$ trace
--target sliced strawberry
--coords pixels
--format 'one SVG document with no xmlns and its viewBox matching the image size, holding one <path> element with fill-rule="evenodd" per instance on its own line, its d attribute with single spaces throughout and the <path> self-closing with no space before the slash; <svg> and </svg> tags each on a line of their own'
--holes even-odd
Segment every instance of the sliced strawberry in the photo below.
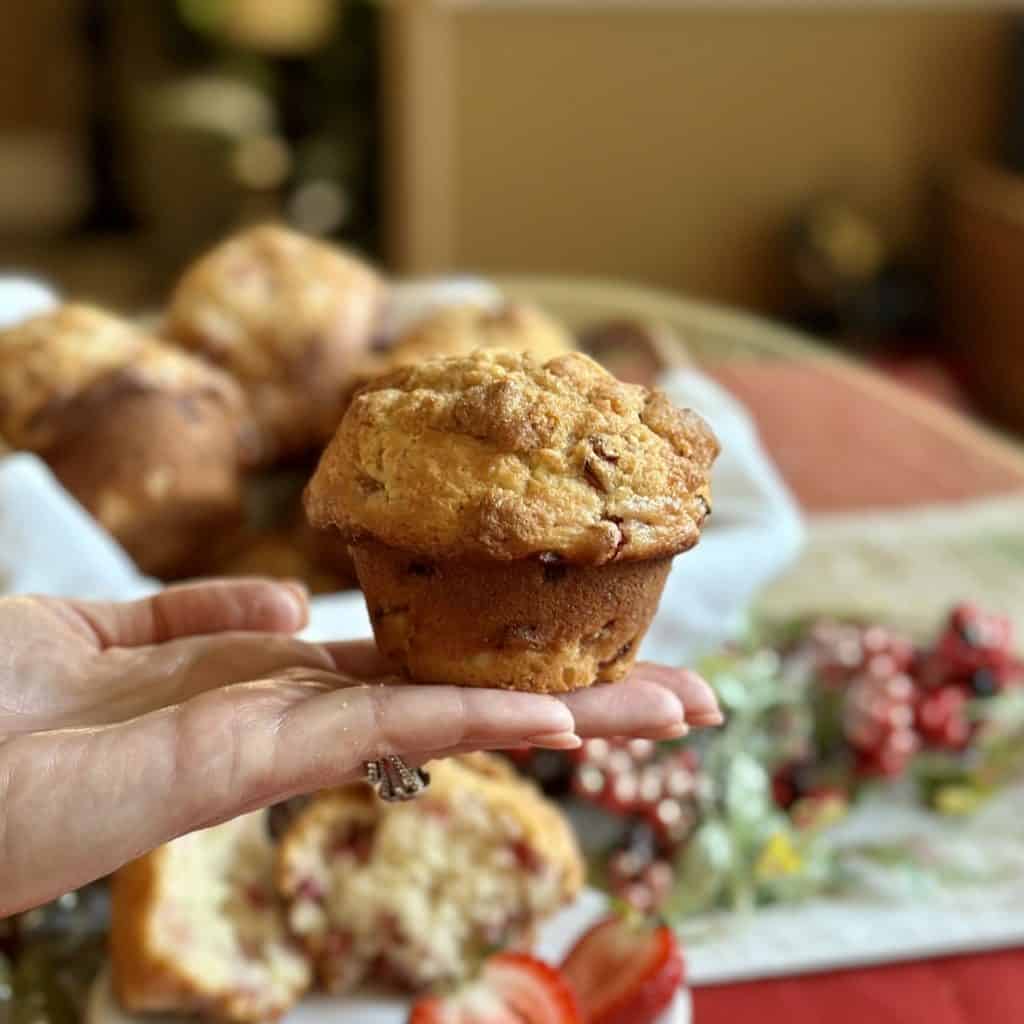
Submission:
<svg viewBox="0 0 1024 1024">
<path fill-rule="evenodd" d="M 682 952 L 672 930 L 668 927 L 634 922 L 617 914 L 600 922 L 579 939 L 565 960 L 562 970 L 576 992 L 584 1020 L 589 1024 L 652 1024 L 672 1002 L 685 974 Z"/>
<path fill-rule="evenodd" d="M 422 998 L 415 1003 L 410 1015 L 409 1024 L 582 1024 L 574 993 L 560 973 L 549 965 L 526 954 L 505 952 L 491 957 L 485 964 L 478 979 L 448 996 L 435 995 Z"/>
</svg>

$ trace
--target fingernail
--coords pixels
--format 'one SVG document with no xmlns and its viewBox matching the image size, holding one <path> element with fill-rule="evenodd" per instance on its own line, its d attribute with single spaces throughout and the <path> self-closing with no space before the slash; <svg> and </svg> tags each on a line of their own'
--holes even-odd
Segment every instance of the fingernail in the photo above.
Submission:
<svg viewBox="0 0 1024 1024">
<path fill-rule="evenodd" d="M 681 721 L 658 730 L 656 737 L 651 737 L 660 740 L 667 740 L 680 738 L 688 734 L 690 730 L 690 726 L 685 721 Z"/>
<path fill-rule="evenodd" d="M 688 715 L 688 720 L 689 724 L 697 726 L 705 726 L 709 727 L 721 725 L 725 722 L 725 715 L 719 710 L 696 712 Z"/>
<path fill-rule="evenodd" d="M 582 746 L 582 740 L 576 733 L 569 731 L 564 731 L 528 737 L 527 742 L 530 746 L 556 750 L 566 750 L 577 749 Z"/>
</svg>

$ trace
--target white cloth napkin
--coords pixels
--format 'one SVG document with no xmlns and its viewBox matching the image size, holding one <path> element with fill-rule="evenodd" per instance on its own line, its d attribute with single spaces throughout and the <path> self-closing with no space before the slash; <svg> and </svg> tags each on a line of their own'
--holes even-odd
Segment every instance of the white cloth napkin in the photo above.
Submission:
<svg viewBox="0 0 1024 1024">
<path fill-rule="evenodd" d="M 762 448 L 749 416 L 733 398 L 699 372 L 689 369 L 670 372 L 661 383 L 675 402 L 695 408 L 708 418 L 723 444 L 713 477 L 713 514 L 698 547 L 675 560 L 657 616 L 640 653 L 643 657 L 676 664 L 688 661 L 741 630 L 746 611 L 756 594 L 794 559 L 803 541 L 803 528 L 796 507 Z M 125 600 L 153 590 L 156 584 L 137 573 L 126 555 L 61 487 L 38 458 L 20 453 L 0 460 L 0 590 Z M 405 327 L 443 303 L 458 300 L 493 304 L 498 294 L 488 282 L 465 278 L 398 286 L 389 315 L 391 328 Z M 314 598 L 310 625 L 304 635 L 310 639 L 346 639 L 371 635 L 370 622 L 360 593 L 352 592 Z M 0 324 L 13 322 L 56 301 L 53 292 L 0 279 Z"/>
<path fill-rule="evenodd" d="M 0 276 L 0 329 L 6 328 L 32 316 L 49 311 L 57 304 L 58 298 L 55 292 L 43 283 L 31 278 L 16 276 Z"/>
</svg>

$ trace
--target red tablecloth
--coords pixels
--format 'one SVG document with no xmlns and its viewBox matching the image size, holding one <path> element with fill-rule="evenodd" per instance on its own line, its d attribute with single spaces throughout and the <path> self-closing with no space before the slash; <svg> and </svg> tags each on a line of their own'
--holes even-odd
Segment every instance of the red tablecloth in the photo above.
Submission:
<svg viewBox="0 0 1024 1024">
<path fill-rule="evenodd" d="M 955 957 L 872 968 L 697 989 L 693 990 L 695 1024 L 1018 1024 L 1024 1020 L 1024 949 Z"/>
<path fill-rule="evenodd" d="M 715 376 L 748 405 L 786 481 L 809 513 L 839 513 L 871 508 L 899 507 L 1024 491 L 1024 455 L 994 439 L 961 416 L 871 373 L 829 363 L 733 363 L 715 370 Z M 697 989 L 694 994 L 696 1024 L 983 1024 L 1024 1024 L 1024 949 Z"/>
</svg>

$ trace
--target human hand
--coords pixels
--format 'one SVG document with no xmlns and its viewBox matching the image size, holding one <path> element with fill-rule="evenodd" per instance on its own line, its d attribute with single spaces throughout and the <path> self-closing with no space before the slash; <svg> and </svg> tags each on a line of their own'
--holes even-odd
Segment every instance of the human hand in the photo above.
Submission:
<svg viewBox="0 0 1024 1024">
<path fill-rule="evenodd" d="M 134 603 L 107 603 L 33 597 L 0 598 L 0 880 L 0 917 L 25 909 L 108 873 L 127 861 L 174 837 L 290 797 L 357 779 L 365 761 L 396 752 L 413 764 L 465 751 L 533 745 L 558 749 L 576 747 L 581 736 L 623 735 L 665 738 L 681 735 L 689 725 L 714 725 L 721 721 L 714 696 L 704 680 L 686 671 L 639 664 L 628 682 L 560 697 L 504 691 L 402 684 L 370 642 L 308 645 L 290 635 L 304 626 L 309 608 L 302 587 L 259 580 L 232 580 L 181 585 Z"/>
</svg>

